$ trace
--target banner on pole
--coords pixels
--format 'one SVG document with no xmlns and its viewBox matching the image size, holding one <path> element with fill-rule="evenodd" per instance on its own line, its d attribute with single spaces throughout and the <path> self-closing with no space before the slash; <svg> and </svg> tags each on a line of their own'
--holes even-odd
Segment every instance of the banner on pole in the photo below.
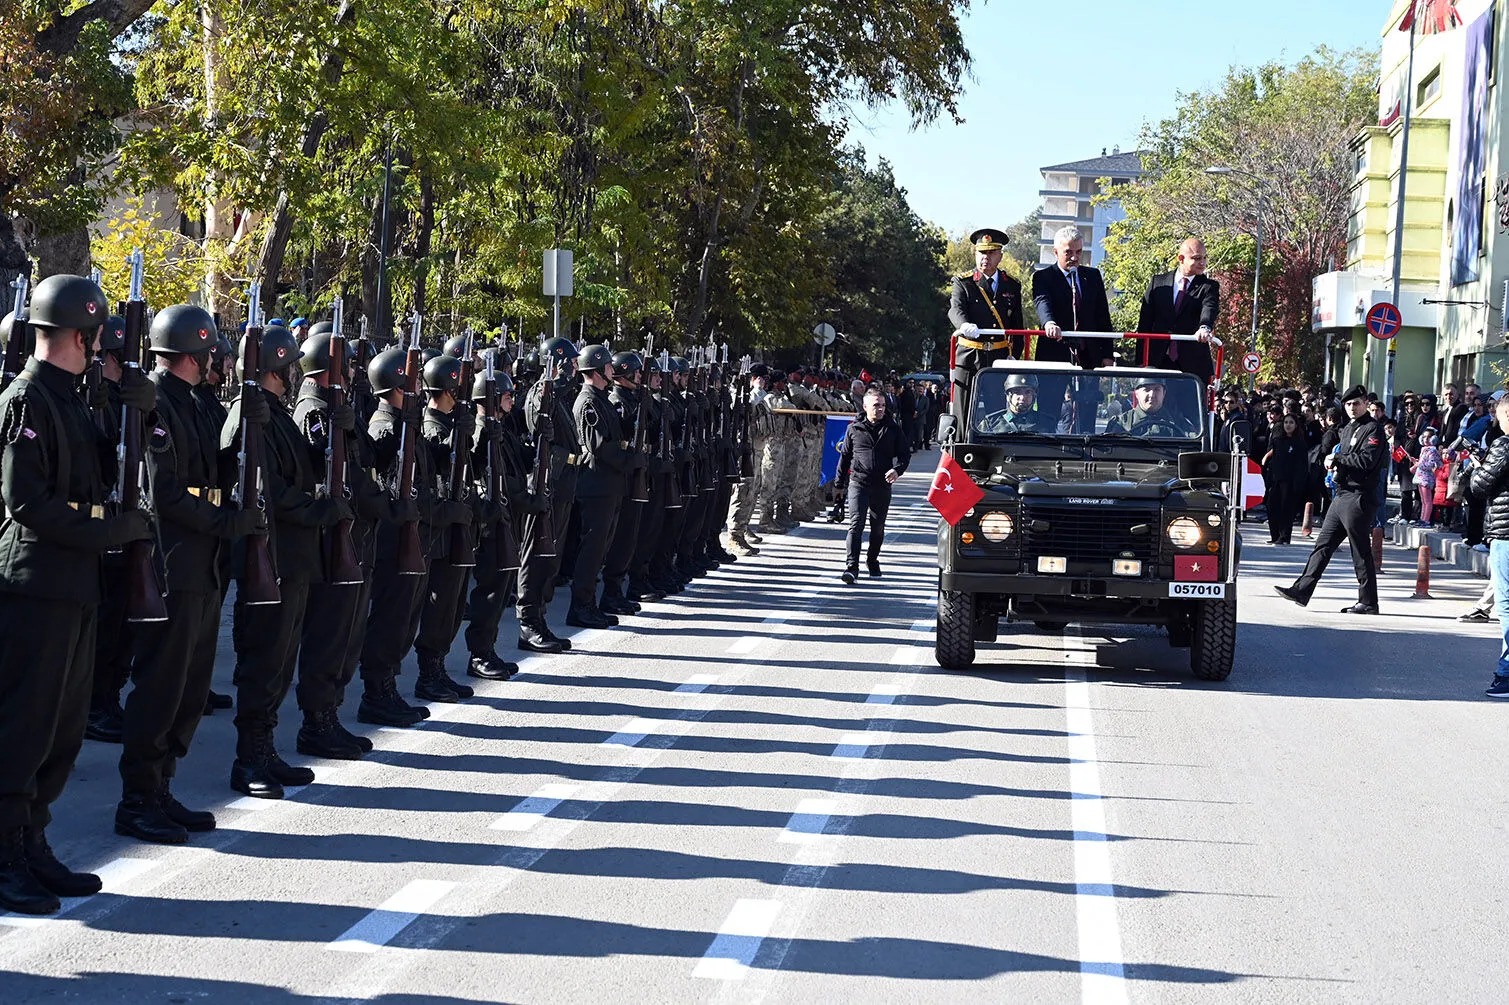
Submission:
<svg viewBox="0 0 1509 1005">
<path fill-rule="evenodd" d="M 820 484 L 827 485 L 837 477 L 839 458 L 839 448 L 854 417 L 844 416 L 828 416 L 825 421 Z"/>
</svg>

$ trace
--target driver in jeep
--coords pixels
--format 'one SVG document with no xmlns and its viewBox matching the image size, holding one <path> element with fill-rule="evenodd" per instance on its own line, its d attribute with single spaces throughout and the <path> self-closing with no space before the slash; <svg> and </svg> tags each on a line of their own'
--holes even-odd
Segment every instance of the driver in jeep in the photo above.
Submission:
<svg viewBox="0 0 1509 1005">
<path fill-rule="evenodd" d="M 1190 421 L 1171 408 L 1166 408 L 1166 384 L 1163 378 L 1149 376 L 1138 381 L 1132 392 L 1132 409 L 1110 420 L 1105 428 L 1107 433 L 1120 433 L 1138 436 L 1172 436 L 1185 437 L 1195 432 Z"/>
<path fill-rule="evenodd" d="M 1040 413 L 1034 410 L 1037 397 L 1036 378 L 1027 374 L 1015 373 L 1007 378 L 1004 391 L 1007 408 L 987 415 L 980 425 L 980 431 L 987 433 L 1011 433 L 1039 431 Z"/>
</svg>

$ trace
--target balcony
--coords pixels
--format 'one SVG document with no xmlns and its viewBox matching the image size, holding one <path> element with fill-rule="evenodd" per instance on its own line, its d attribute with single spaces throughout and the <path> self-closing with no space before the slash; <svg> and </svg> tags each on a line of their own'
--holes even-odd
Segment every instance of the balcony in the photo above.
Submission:
<svg viewBox="0 0 1509 1005">
<path fill-rule="evenodd" d="M 1081 196 L 1076 188 L 1047 188 L 1038 190 L 1039 197 L 1055 197 L 1077 199 Z"/>
</svg>

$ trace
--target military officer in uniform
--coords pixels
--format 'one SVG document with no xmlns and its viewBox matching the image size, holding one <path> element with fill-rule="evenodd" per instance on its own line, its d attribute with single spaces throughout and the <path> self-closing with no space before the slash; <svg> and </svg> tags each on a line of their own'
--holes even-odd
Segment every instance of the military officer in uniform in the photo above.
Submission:
<svg viewBox="0 0 1509 1005">
<path fill-rule="evenodd" d="M 1012 433 L 1041 431 L 1043 427 L 1040 414 L 1035 407 L 1037 396 L 1036 378 L 1028 374 L 1012 373 L 1005 381 L 1006 408 L 985 417 L 981 425 L 981 431 L 989 433 Z"/>
<path fill-rule="evenodd" d="M 1176 412 L 1166 401 L 1167 389 L 1166 381 L 1160 377 L 1147 376 L 1138 380 L 1132 391 L 1132 410 L 1108 421 L 1106 433 L 1122 433 L 1139 436 L 1172 436 L 1183 437 L 1193 435 L 1197 430 L 1192 421 Z M 1093 380 L 1093 375 L 1082 379 Z"/>
<path fill-rule="evenodd" d="M 611 351 L 604 345 L 590 345 L 581 350 L 576 365 L 584 380 L 573 407 L 573 418 L 582 453 L 576 489 L 577 505 L 581 523 L 580 540 L 571 586 L 572 598 L 565 622 L 573 627 L 604 628 L 617 624 L 615 616 L 604 614 L 597 605 L 597 583 L 628 488 L 628 478 L 636 459 L 608 392 L 615 371 Z"/>
<path fill-rule="evenodd" d="M 177 762 L 187 754 L 209 693 L 224 585 L 221 553 L 232 541 L 249 534 L 267 534 L 266 515 L 258 508 L 236 510 L 222 506 L 218 451 L 223 417 L 205 408 L 193 392 L 208 372 L 210 354 L 220 338 L 212 317 L 200 307 L 176 304 L 157 313 L 150 328 L 150 347 L 160 365 L 151 377 L 157 388 L 157 419 L 150 431 L 146 459 L 170 588 L 166 601 L 167 621 L 135 626 L 142 636 L 124 716 L 123 749 L 119 765 L 124 789 L 115 817 L 115 832 L 154 843 L 177 844 L 186 841 L 189 833 L 214 830 L 216 822 L 212 813 L 186 809 L 170 792 Z"/>
<path fill-rule="evenodd" d="M 505 368 L 495 368 L 493 395 L 497 399 L 496 412 L 489 410 L 488 376 L 484 369 L 475 374 L 471 398 L 478 408 L 480 419 L 472 467 L 486 494 L 490 475 L 505 498 L 494 500 L 502 511 L 483 521 L 483 534 L 478 550 L 469 603 L 470 617 L 464 636 L 469 655 L 467 674 L 481 679 L 504 680 L 519 672 L 518 664 L 502 658 L 495 650 L 502 611 L 513 600 L 517 583 L 519 544 L 517 534 L 524 524 L 524 514 L 530 505 L 523 448 L 510 421 L 514 403 L 514 385 Z M 506 568 L 505 556 L 512 554 L 513 568 Z M 505 547 L 505 537 L 512 541 L 512 548 Z"/>
<path fill-rule="evenodd" d="M 521 540 L 523 554 L 518 587 L 517 619 L 519 626 L 519 647 L 527 651 L 554 653 L 569 649 L 569 641 L 553 634 L 545 621 L 545 607 L 551 597 L 554 577 L 560 569 L 572 506 L 575 499 L 581 449 L 568 395 L 576 396 L 570 384 L 577 355 L 571 341 L 557 336 L 541 344 L 540 357 L 550 359 L 556 372 L 551 388 L 551 408 L 548 416 L 542 408 L 545 379 L 538 380 L 525 397 L 524 428 L 536 442 L 547 432 L 550 444 L 548 496 L 556 539 L 553 556 L 538 555 L 533 532 L 526 531 Z M 534 484 L 531 477 L 530 492 L 544 494 L 544 487 Z"/>
<path fill-rule="evenodd" d="M 728 526 L 728 536 L 731 548 L 736 555 L 747 556 L 759 555 L 749 528 L 756 502 L 762 492 L 763 470 L 761 460 L 771 432 L 773 417 L 763 405 L 769 371 L 767 366 L 762 363 L 752 365 L 746 379 L 750 381 L 747 419 L 750 444 L 753 455 L 753 476 L 739 480 L 733 488 Z M 744 421 L 736 415 L 734 422 Z"/>
<path fill-rule="evenodd" d="M 949 313 L 949 321 L 959 333 L 961 346 L 981 351 L 1009 351 L 1013 358 L 1026 358 L 1022 336 L 979 338 L 979 329 L 1019 330 L 1024 328 L 1021 283 L 999 268 L 1004 248 L 1009 238 L 1002 230 L 983 227 L 969 235 L 975 254 L 976 267 L 972 272 L 959 275 L 953 281 Z"/>
<path fill-rule="evenodd" d="M 599 609 L 607 615 L 637 614 L 641 605 L 624 594 L 624 581 L 632 565 L 640 535 L 652 499 L 646 498 L 636 501 L 631 490 L 637 471 L 647 463 L 647 454 L 632 450 L 630 471 L 612 540 L 603 561 L 602 590 Z M 649 392 L 642 386 L 645 374 L 644 360 L 638 352 L 626 351 L 613 355 L 613 374 L 609 400 L 615 412 L 626 441 L 632 444 L 639 438 L 640 399 Z"/>
<path fill-rule="evenodd" d="M 60 909 L 59 898 L 88 896 L 102 889 L 98 876 L 68 870 L 51 851 L 45 832 L 83 741 L 90 698 L 97 612 L 101 597 L 101 553 L 154 535 L 148 518 L 139 508 L 106 517 L 101 509 L 115 472 L 114 445 L 100 434 L 76 388 L 109 311 L 104 293 L 87 277 L 56 274 L 40 282 L 33 292 L 29 319 L 37 338 L 32 356 L 0 398 L 0 491 L 5 506 L 0 526 L 0 653 L 0 730 L 5 749 L 0 761 L 0 908 L 28 914 L 51 914 Z M 138 370 L 133 370 L 120 387 L 122 402 L 146 415 L 155 405 L 155 389 Z"/>
</svg>

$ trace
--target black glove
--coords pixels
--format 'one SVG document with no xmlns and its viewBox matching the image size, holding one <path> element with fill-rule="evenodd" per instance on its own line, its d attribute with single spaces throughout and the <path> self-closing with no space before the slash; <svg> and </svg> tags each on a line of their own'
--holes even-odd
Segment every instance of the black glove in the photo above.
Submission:
<svg viewBox="0 0 1509 1005">
<path fill-rule="evenodd" d="M 394 500 L 392 506 L 392 522 L 396 524 L 403 524 L 419 522 L 420 512 L 417 500 L 410 498 L 401 500 Z"/>
<path fill-rule="evenodd" d="M 490 525 L 502 522 L 506 511 L 502 503 L 496 500 L 483 500 L 480 505 L 480 515 L 483 522 Z"/>
<path fill-rule="evenodd" d="M 400 411 L 402 421 L 406 424 L 417 429 L 421 427 L 423 419 L 423 406 L 419 394 L 406 396 Z"/>
<path fill-rule="evenodd" d="M 351 387 L 354 395 L 368 396 L 372 395 L 372 389 L 371 384 L 365 369 L 356 369 L 352 375 Z"/>
<path fill-rule="evenodd" d="M 536 441 L 545 440 L 549 440 L 553 442 L 555 438 L 555 434 L 553 421 L 547 416 L 541 415 L 538 420 L 536 431 Z"/>
<path fill-rule="evenodd" d="M 97 411 L 103 411 L 109 407 L 109 400 L 108 387 L 105 380 L 102 378 L 90 388 L 87 403 L 90 409 Z"/>
<path fill-rule="evenodd" d="M 460 436 L 462 443 L 470 443 L 476 428 L 476 418 L 474 413 L 470 408 L 460 407 L 454 411 L 454 429 Z"/>
<path fill-rule="evenodd" d="M 265 513 L 259 509 L 253 508 L 229 513 L 225 536 L 232 540 L 247 536 L 260 536 L 268 534 L 268 524 Z"/>
<path fill-rule="evenodd" d="M 144 415 L 153 411 L 156 403 L 156 387 L 140 369 L 129 368 L 123 374 L 120 386 L 120 396 L 122 404 L 135 410 Z"/>
<path fill-rule="evenodd" d="M 501 424 L 495 419 L 484 420 L 483 427 L 482 439 L 489 442 L 502 442 L 504 435 Z"/>
<path fill-rule="evenodd" d="M 550 502 L 548 498 L 544 493 L 531 491 L 527 495 L 527 504 L 526 508 L 528 512 L 539 515 L 549 511 L 550 507 Z"/>
<path fill-rule="evenodd" d="M 339 404 L 331 404 L 329 411 L 329 421 L 335 428 L 350 432 L 354 431 L 356 427 L 356 413 L 349 403 L 343 402 Z"/>
<path fill-rule="evenodd" d="M 250 395 L 244 394 L 241 400 L 241 415 L 245 421 L 254 425 L 265 425 L 270 421 L 271 411 L 265 394 L 258 392 Z"/>
<path fill-rule="evenodd" d="M 343 498 L 327 498 L 315 501 L 313 512 L 316 522 L 322 526 L 332 526 L 345 520 L 350 520 L 354 518 L 354 512 L 349 502 Z"/>
<path fill-rule="evenodd" d="M 151 540 L 153 536 L 150 520 L 145 512 L 139 509 L 131 509 L 106 519 L 105 538 L 108 546 L 123 546 L 134 541 Z"/>
<path fill-rule="evenodd" d="M 454 524 L 471 525 L 474 518 L 474 513 L 469 503 L 464 501 L 447 499 L 439 502 L 434 510 L 434 522 L 439 525 L 449 525 Z"/>
</svg>

